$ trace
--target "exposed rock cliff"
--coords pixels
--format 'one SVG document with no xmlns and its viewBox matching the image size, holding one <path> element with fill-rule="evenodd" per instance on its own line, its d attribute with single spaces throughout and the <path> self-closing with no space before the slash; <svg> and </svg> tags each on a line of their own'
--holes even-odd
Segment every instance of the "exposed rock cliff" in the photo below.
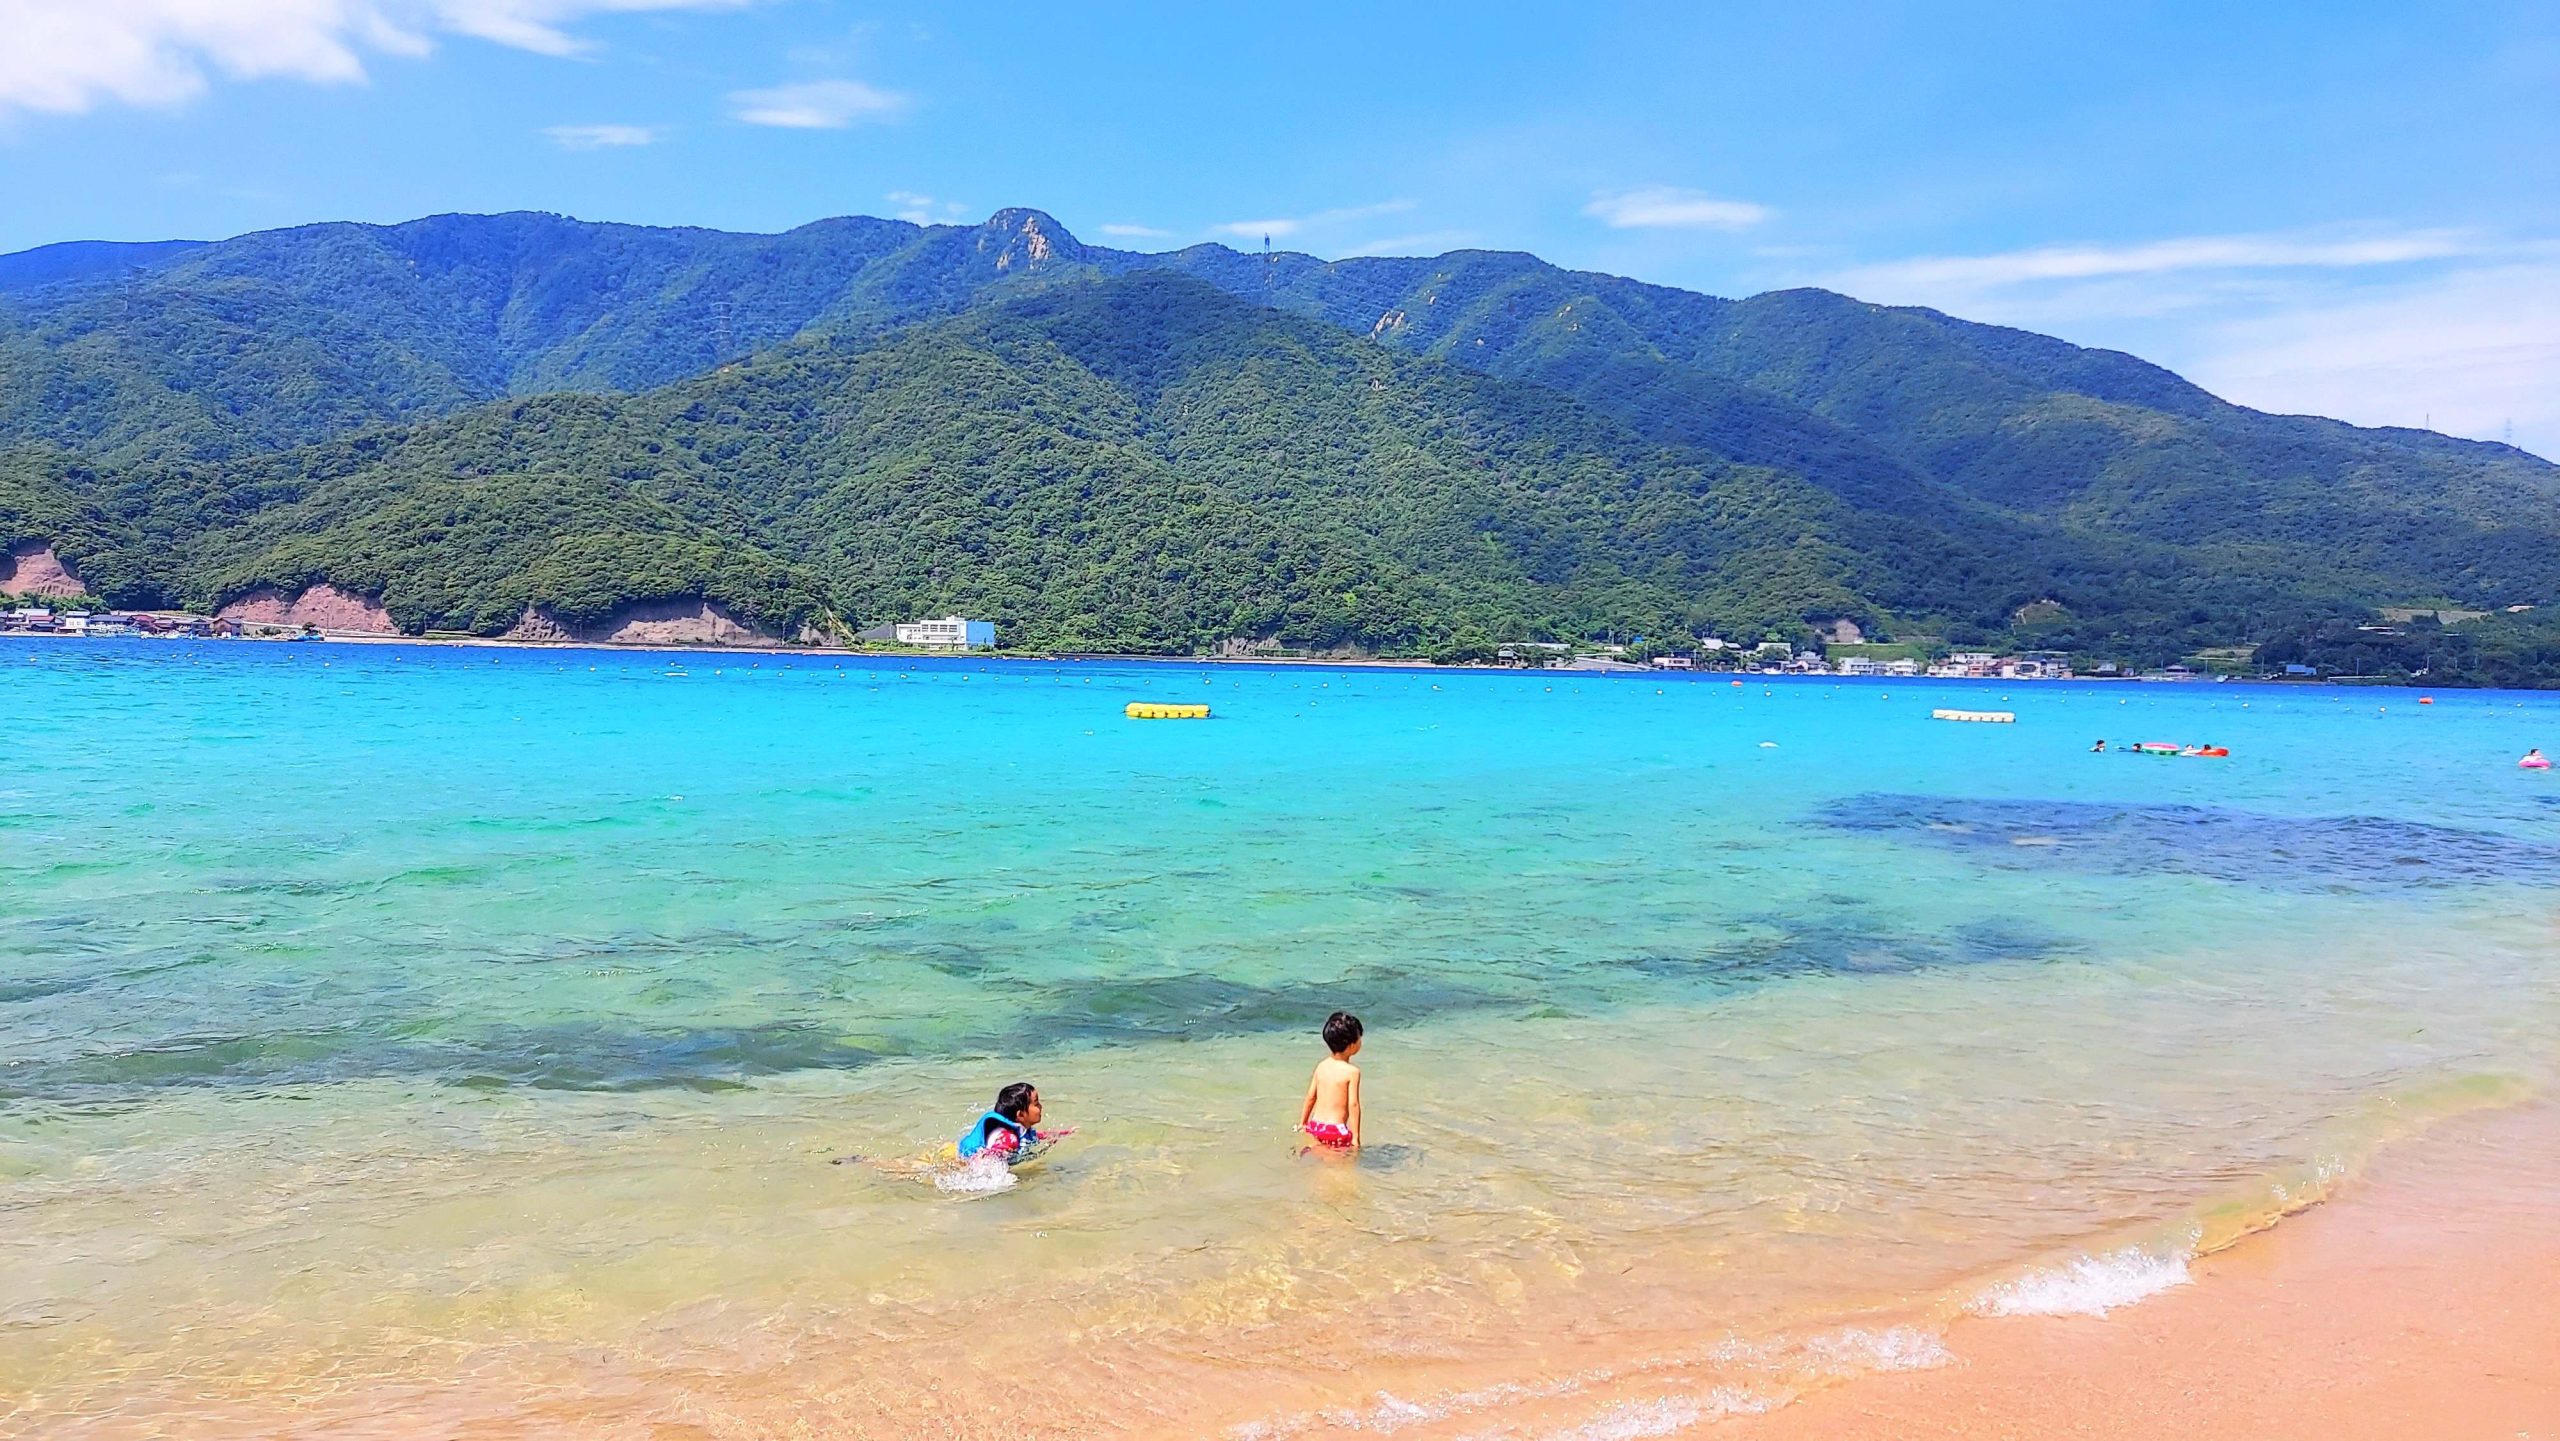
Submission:
<svg viewBox="0 0 2560 1441">
<path fill-rule="evenodd" d="M 59 559 L 49 545 L 42 542 L 23 542 L 0 554 L 0 594 L 68 597 L 84 594 L 87 588 L 70 567 Z"/>
<path fill-rule="evenodd" d="M 400 628 L 378 600 L 357 595 L 324 582 L 290 597 L 274 586 L 261 586 L 220 608 L 218 617 L 249 625 L 265 625 L 298 628 L 308 624 L 321 630 L 362 634 L 400 634 Z"/>
<path fill-rule="evenodd" d="M 504 638 L 531 641 L 569 641 L 609 644 L 652 644 L 715 645 L 763 642 L 772 638 L 741 621 L 721 607 L 699 600 L 672 600 L 632 604 L 618 609 L 599 623 L 586 626 L 571 626 L 543 607 L 529 608 Z"/>
</svg>

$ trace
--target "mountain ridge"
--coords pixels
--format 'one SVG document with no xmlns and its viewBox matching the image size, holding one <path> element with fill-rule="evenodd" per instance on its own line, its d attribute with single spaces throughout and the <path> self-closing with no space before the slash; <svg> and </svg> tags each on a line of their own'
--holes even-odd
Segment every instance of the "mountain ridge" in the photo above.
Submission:
<svg viewBox="0 0 2560 1441">
<path fill-rule="evenodd" d="M 1823 533 L 1798 538 L 1855 552 L 1862 581 L 1822 603 L 1871 625 L 1990 636 L 2014 630 L 1951 557 L 2006 551 L 2020 598 L 2089 621 L 2083 631 L 2022 637 L 2133 646 L 2264 641 L 2270 624 L 2337 623 L 2384 603 L 2440 595 L 2472 607 L 2539 601 L 2560 587 L 2560 548 L 2547 517 L 2560 469 L 2507 446 L 2250 411 L 2133 356 L 1808 288 L 1729 299 L 1554 266 L 1522 252 L 1472 250 L 1425 258 L 1252 255 L 1212 242 L 1154 254 L 1087 245 L 1045 211 L 1015 206 L 973 226 L 838 216 L 766 235 L 597 223 L 541 212 L 438 216 L 387 226 L 332 222 L 148 251 L 148 264 L 116 264 L 114 250 L 0 257 L 0 438 L 28 501 L 0 501 L 0 540 L 35 535 L 40 516 L 167 517 L 151 486 L 189 487 L 255 511 L 266 458 L 382 432 L 381 446 L 436 420 L 557 393 L 640 396 L 775 357 L 871 354 L 889 337 L 1060 291 L 1172 273 L 1204 289 L 1132 292 L 1129 303 L 1159 323 L 1210 323 L 1208 294 L 1312 321 L 1376 349 L 1552 393 L 1623 432 L 1602 447 L 1653 446 L 1667 466 L 1741 467 Z M 1573 432 L 1584 425 L 1518 391 L 1497 402 Z M 782 587 L 806 598 L 850 581 L 810 572 Z M 1154 616 L 1147 634 L 1196 641 L 1210 631 Z M 99 475 L 72 505 L 47 470 Z M 764 553 L 738 533 L 685 541 Z M 1291 398 L 1231 391 L 1231 405 L 1282 404 Z M 608 509 L 638 501 L 601 489 L 590 500 Z M 173 569 L 134 586 L 187 587 Z M 1252 355 L 1221 349 L 1221 359 L 1251 374 Z M 1537 613 L 1611 624 L 1568 606 Z"/>
</svg>

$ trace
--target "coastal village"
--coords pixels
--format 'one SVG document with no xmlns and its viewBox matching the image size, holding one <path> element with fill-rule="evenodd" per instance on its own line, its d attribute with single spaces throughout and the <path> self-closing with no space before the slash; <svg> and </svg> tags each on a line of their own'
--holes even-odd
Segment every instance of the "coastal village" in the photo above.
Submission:
<svg viewBox="0 0 2560 1441">
<path fill-rule="evenodd" d="M 1496 668 L 1666 672 L 1711 671 L 1770 675 L 2023 681 L 2128 678 L 2161 681 L 2207 679 L 2206 673 L 2182 664 L 2136 675 L 2107 663 L 2077 673 L 2066 653 L 1951 652 L 1932 660 L 1909 654 L 1879 657 L 1866 651 L 1918 648 L 1846 645 L 1803 650 L 1777 641 L 1745 647 L 1706 637 L 1679 650 L 1649 651 L 1629 645 L 1523 641 L 1498 647 L 1488 663 Z M 446 639 L 327 628 L 315 622 L 285 623 L 179 611 L 95 609 L 76 603 L 77 597 L 0 605 L 0 635 L 271 641 Z M 993 622 L 954 615 L 878 626 L 855 633 L 855 648 L 979 652 L 997 649 L 997 627 Z M 1349 659 L 1244 642 L 1223 646 L 1214 659 L 1317 663 Z"/>
</svg>

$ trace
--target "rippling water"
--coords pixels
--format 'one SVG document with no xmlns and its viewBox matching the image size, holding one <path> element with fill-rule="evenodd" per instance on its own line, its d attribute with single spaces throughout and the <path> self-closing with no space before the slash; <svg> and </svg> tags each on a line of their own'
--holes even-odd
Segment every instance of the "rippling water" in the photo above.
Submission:
<svg viewBox="0 0 2560 1441">
<path fill-rule="evenodd" d="M 2512 759 L 2560 737 L 2560 705 L 2528 696 L 2202 686 L 2017 686 L 2011 727 L 1933 724 L 1927 711 L 2000 694 L 1981 685 L 831 659 L 381 647 L 0 641 L 0 1419 L 76 1435 L 582 1429 L 631 1435 L 1306 1433 L 1656 1434 L 1864 1369 L 1933 1363 L 1935 1322 L 1962 1309 L 2100 1310 L 2181 1280 L 2184 1257 L 2314 1198 L 2394 1130 L 2547 1087 L 2560 1045 L 2560 788 Z M 967 1196 L 830 1158 L 918 1152 L 1022 1077 L 1080 1134 L 1000 1193 Z M 1364 1014 L 1372 1149 L 1356 1167 L 1298 1157 L 1288 1140 L 1317 1022 L 1336 1006 Z M 2228 744 L 2227 762 L 2088 754 L 2095 737 Z M 1124 721 L 1130 698 L 1209 700 L 1209 723 Z"/>
</svg>

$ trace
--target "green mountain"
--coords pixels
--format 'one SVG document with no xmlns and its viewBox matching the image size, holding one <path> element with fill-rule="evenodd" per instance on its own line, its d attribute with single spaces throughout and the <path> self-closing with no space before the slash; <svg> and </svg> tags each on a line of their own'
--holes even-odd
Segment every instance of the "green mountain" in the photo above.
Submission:
<svg viewBox="0 0 2560 1441">
<path fill-rule="evenodd" d="M 2509 447 L 2246 410 L 2136 358 L 1913 308 L 1879 307 L 1820 290 L 1792 290 L 1732 301 L 1555 268 L 1528 256 L 1469 252 L 1429 260 L 1262 261 L 1209 245 L 1165 259 L 1242 294 L 1258 284 L 1274 304 L 1378 335 L 1388 343 L 1564 390 L 1654 433 L 1678 436 L 1878 502 L 1899 494 L 1941 509 L 1947 493 L 2090 537 L 2165 543 L 2217 573 L 2334 578 L 2337 594 L 2451 594 L 2486 605 L 2551 597 L 2560 572 L 2550 508 L 2560 499 L 2560 467 Z"/>
<path fill-rule="evenodd" d="M 57 464 L 20 483 L 52 497 L 41 515 L 90 573 L 153 580 L 162 596 L 207 608 L 266 587 L 292 592 L 323 581 L 380 599 L 404 628 L 504 631 L 531 609 L 584 623 L 630 601 L 701 595 L 777 629 L 812 618 L 818 594 L 863 619 L 952 609 L 999 616 L 1026 643 L 1183 651 L 1234 634 L 1401 650 L 1613 629 L 1765 628 L 1862 608 L 1865 588 L 1910 589 L 1917 580 L 1830 538 L 1871 522 L 1800 479 L 1653 442 L 1555 392 L 1389 351 L 1324 326 L 1251 306 L 1183 276 L 1135 275 L 1065 282 L 858 342 L 800 345 L 635 396 L 557 393 L 246 459 L 173 462 L 136 471 Z"/>
<path fill-rule="evenodd" d="M 1810 290 L 1729 301 L 1487 252 L 1333 263 L 1205 246 L 1154 257 L 1085 246 L 1039 211 L 1008 211 L 972 228 L 837 219 L 770 236 L 588 224 L 550 215 L 444 216 L 400 226 L 319 225 L 203 245 L 54 247 L 0 259 L 0 544 L 46 540 L 110 598 L 207 604 L 323 583 L 379 600 L 404 627 L 504 631 L 532 613 L 583 626 L 643 600 L 707 600 L 772 631 L 954 608 L 994 615 L 1022 643 L 1185 649 L 1233 636 L 1421 651 L 1525 637 L 1712 629 L 1794 635 L 1815 620 L 2160 660 L 2193 648 L 2354 634 L 2379 604 L 2425 600 L 2490 610 L 2560 590 L 2560 468 L 2510 448 L 2246 411 L 2131 357 Z"/>
</svg>

